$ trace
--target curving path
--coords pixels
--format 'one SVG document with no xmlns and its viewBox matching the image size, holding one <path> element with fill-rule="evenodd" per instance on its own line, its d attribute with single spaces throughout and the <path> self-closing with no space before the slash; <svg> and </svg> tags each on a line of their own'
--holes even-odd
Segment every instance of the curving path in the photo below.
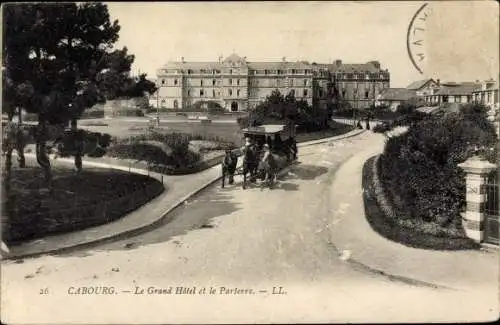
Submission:
<svg viewBox="0 0 500 325">
<path fill-rule="evenodd" d="M 64 255 L 40 257 L 20 264 L 6 263 L 2 266 L 2 306 L 8 315 L 7 320 L 21 319 L 25 322 L 70 322 L 74 321 L 143 323 L 166 322 L 225 323 L 248 322 L 366 322 L 464 320 L 476 319 L 478 304 L 470 297 L 451 292 L 393 282 L 385 277 L 353 268 L 329 241 L 333 205 L 329 194 L 332 180 L 341 163 L 361 150 L 382 144 L 383 136 L 364 132 L 357 137 L 300 149 L 301 163 L 271 191 L 255 187 L 244 191 L 238 186 L 221 189 L 216 185 L 210 187 L 174 211 L 171 222 L 139 236 Z M 133 295 L 136 286 L 144 289 L 176 287 L 216 288 L 216 295 Z M 113 285 L 118 294 L 100 296 L 70 295 L 71 287 Z M 39 295 L 39 288 L 49 288 L 50 295 Z M 344 191 L 359 190 L 346 184 Z M 273 288 L 282 294 L 272 295 Z M 256 294 L 247 294 L 250 288 Z"/>
</svg>

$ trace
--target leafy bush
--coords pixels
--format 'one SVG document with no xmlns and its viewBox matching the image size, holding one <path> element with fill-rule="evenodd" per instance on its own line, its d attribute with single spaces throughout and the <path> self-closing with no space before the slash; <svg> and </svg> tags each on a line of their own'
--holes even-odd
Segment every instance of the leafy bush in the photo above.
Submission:
<svg viewBox="0 0 500 325">
<path fill-rule="evenodd" d="M 460 211 L 463 207 L 465 199 L 465 185 L 464 174 L 457 165 L 475 154 L 478 148 L 485 148 L 491 160 L 497 153 L 490 150 L 496 144 L 496 136 L 492 125 L 483 121 L 475 114 L 473 119 L 467 114 L 447 113 L 449 114 L 428 116 L 418 123 L 412 125 L 407 133 L 388 139 L 380 163 L 380 176 L 395 209 L 399 215 L 411 219 L 420 220 L 435 226 L 450 229 L 460 229 L 461 225 Z"/>
<path fill-rule="evenodd" d="M 225 112 L 225 108 L 221 106 L 218 102 L 209 100 L 202 100 L 196 102 L 192 105 L 181 110 L 191 112 L 200 112 L 217 113 L 221 113 Z"/>
<path fill-rule="evenodd" d="M 363 167 L 363 189 L 364 187 L 363 197 L 365 209 L 365 214 L 369 223 L 373 229 L 383 236 L 389 239 L 405 245 L 418 248 L 444 250 L 453 250 L 478 248 L 479 245 L 475 243 L 469 238 L 464 238 L 463 230 L 458 228 L 452 229 L 444 228 L 432 223 L 427 223 L 420 220 L 405 218 L 398 218 L 399 215 L 395 214 L 387 199 L 384 189 L 381 185 L 378 175 L 378 167 L 380 160 L 373 156 L 367 161 Z"/>
<path fill-rule="evenodd" d="M 75 134 L 70 130 L 65 130 L 57 145 L 57 154 L 62 157 L 74 156 L 79 149 L 82 149 L 82 154 L 91 157 L 101 157 L 106 153 L 106 149 L 111 145 L 111 134 L 96 132 L 92 132 L 82 129 L 78 129 Z M 80 144 L 84 147 L 79 148 Z"/>
<path fill-rule="evenodd" d="M 189 150 L 189 143 L 191 139 L 190 135 L 179 133 L 166 134 L 158 132 L 150 132 L 152 133 L 138 135 L 119 141 L 119 143 L 108 150 L 110 156 L 128 159 L 144 160 L 152 163 L 176 166 L 184 166 L 192 164 L 200 159 L 200 155 Z"/>
<path fill-rule="evenodd" d="M 382 122 L 384 123 L 380 123 L 374 126 L 372 130 L 376 133 L 383 133 L 389 131 L 391 128 L 391 124 L 386 122 Z"/>
</svg>

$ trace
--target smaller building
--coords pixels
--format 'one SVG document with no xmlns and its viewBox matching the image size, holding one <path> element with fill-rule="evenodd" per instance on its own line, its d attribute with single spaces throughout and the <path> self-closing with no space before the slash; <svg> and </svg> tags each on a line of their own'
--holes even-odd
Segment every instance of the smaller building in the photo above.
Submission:
<svg viewBox="0 0 500 325">
<path fill-rule="evenodd" d="M 429 94 L 424 96 L 427 105 L 440 105 L 446 103 L 454 103 L 463 104 L 472 102 L 473 96 L 473 92 L 480 89 L 480 84 L 476 82 L 463 82 L 461 83 L 449 82 L 447 83 L 442 83 L 438 91 L 433 94 Z"/>
<path fill-rule="evenodd" d="M 440 87 L 440 81 L 438 78 L 436 81 L 431 78 L 430 79 L 426 79 L 417 81 L 415 81 L 405 88 L 409 90 L 415 91 L 417 97 L 423 97 L 427 95 L 432 95 L 436 93 L 439 89 Z"/>
<path fill-rule="evenodd" d="M 479 87 L 473 91 L 473 98 L 474 102 L 483 104 L 491 109 L 489 114 L 493 115 L 498 112 L 499 108 L 499 82 L 492 79 L 485 81 L 481 82 Z"/>
<path fill-rule="evenodd" d="M 398 106 L 405 102 L 410 100 L 416 98 L 416 91 L 405 88 L 387 88 L 382 90 L 377 97 L 375 104 L 376 107 L 387 106 L 393 111 L 397 110 Z"/>
</svg>

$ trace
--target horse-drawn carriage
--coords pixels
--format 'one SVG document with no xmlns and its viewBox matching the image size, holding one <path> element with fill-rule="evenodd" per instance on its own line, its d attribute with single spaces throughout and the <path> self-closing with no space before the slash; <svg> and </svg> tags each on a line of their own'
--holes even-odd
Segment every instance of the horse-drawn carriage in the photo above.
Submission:
<svg viewBox="0 0 500 325">
<path fill-rule="evenodd" d="M 242 130 L 246 143 L 242 148 L 230 151 L 226 151 L 222 166 L 223 177 L 222 178 L 222 187 L 224 187 L 225 178 L 229 175 L 229 183 L 232 184 L 235 175 L 243 175 L 243 189 L 246 189 L 247 177 L 249 173 L 251 182 L 255 182 L 259 178 L 266 181 L 270 187 L 274 184 L 278 171 L 279 171 L 297 159 L 297 148 L 295 138 L 295 126 L 281 125 L 264 125 L 260 126 L 249 127 Z M 237 160 L 240 155 L 243 159 L 243 163 L 238 169 L 237 165 Z"/>
</svg>

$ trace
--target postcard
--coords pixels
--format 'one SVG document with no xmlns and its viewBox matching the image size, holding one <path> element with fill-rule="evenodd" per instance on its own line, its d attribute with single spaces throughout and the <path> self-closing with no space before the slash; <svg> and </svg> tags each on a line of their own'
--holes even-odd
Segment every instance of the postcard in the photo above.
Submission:
<svg viewBox="0 0 500 325">
<path fill-rule="evenodd" d="M 496 321 L 499 315 L 499 75 L 499 3 L 492 1 L 366 1 L 236 2 L 155 2 L 3 3 L 2 92 L 1 321 L 6 324 L 391 323 Z"/>
</svg>

